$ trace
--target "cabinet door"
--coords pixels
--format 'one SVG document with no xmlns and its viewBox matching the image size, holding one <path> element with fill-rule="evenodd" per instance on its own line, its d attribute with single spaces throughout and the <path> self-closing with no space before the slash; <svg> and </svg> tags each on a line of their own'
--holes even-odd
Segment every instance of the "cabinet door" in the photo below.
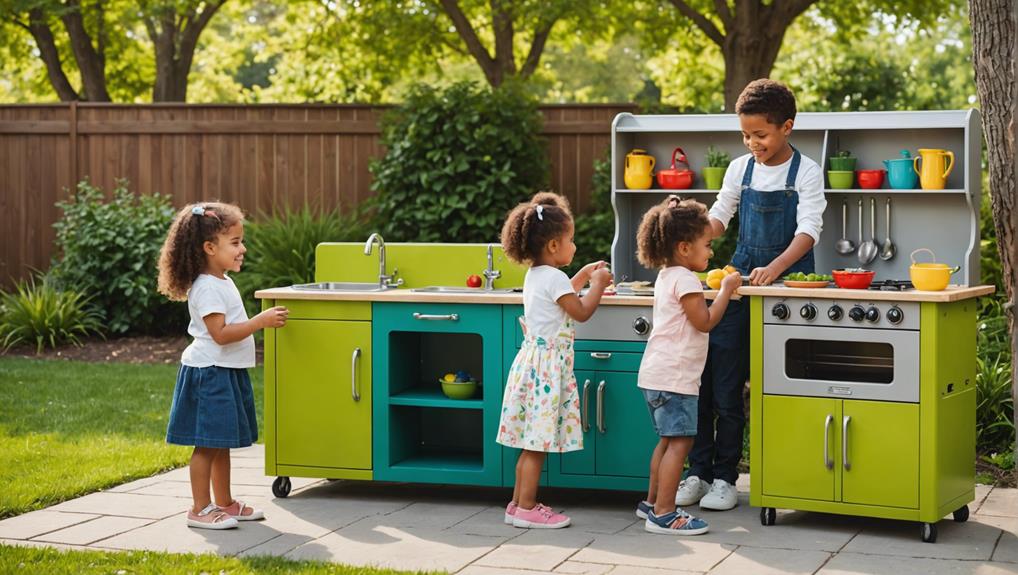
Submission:
<svg viewBox="0 0 1018 575">
<path fill-rule="evenodd" d="M 276 330 L 276 456 L 279 464 L 332 468 L 371 469 L 371 322 L 315 320 L 291 320 L 285 328 Z"/>
<path fill-rule="evenodd" d="M 593 413 L 592 430 L 596 433 L 595 450 L 595 470 L 598 475 L 633 477 L 648 477 L 651 454 L 658 440 L 654 431 L 642 393 L 637 386 L 638 374 L 629 372 L 599 372 L 597 373 L 598 387 L 604 382 L 604 390 L 600 403 L 600 428 L 597 414 Z M 590 405 L 595 406 L 597 402 L 592 401 Z"/>
<path fill-rule="evenodd" d="M 833 399 L 764 395 L 762 410 L 763 494 L 768 495 L 830 501 L 836 501 L 835 484 L 840 455 L 838 444 L 841 401 Z"/>
<path fill-rule="evenodd" d="M 841 463 L 842 485 L 842 501 L 849 503 L 899 507 L 913 509 L 918 508 L 919 456 L 919 404 L 852 400 L 844 400 L 843 405 L 843 418 L 838 422 L 842 432 L 840 448 L 847 455 Z"/>
<path fill-rule="evenodd" d="M 595 471 L 595 444 L 596 428 L 595 424 L 596 396 L 596 391 L 598 384 L 597 373 L 590 371 L 580 371 L 574 372 L 581 395 L 581 419 L 584 423 L 584 446 L 582 450 L 562 454 L 560 458 L 560 472 L 566 474 L 592 475 Z M 582 412 L 586 407 L 586 413 Z"/>
</svg>

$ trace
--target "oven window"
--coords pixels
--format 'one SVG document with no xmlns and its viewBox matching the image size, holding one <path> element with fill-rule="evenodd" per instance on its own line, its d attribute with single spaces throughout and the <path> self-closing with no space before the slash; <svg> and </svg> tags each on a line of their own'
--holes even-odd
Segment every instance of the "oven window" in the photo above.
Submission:
<svg viewBox="0 0 1018 575">
<path fill-rule="evenodd" d="M 785 372 L 787 377 L 798 379 L 882 384 L 889 384 L 893 381 L 894 363 L 894 349 L 890 343 L 871 342 L 790 339 L 785 341 Z"/>
</svg>

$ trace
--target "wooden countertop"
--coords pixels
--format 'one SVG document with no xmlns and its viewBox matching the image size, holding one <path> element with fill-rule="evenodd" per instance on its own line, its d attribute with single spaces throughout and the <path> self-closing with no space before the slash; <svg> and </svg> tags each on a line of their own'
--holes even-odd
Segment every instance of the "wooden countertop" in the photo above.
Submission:
<svg viewBox="0 0 1018 575">
<path fill-rule="evenodd" d="M 994 293 L 996 287 L 991 285 L 969 286 L 948 286 L 944 291 L 922 291 L 918 290 L 890 291 L 843 289 L 835 287 L 821 288 L 790 288 L 780 284 L 768 286 L 744 286 L 739 289 L 741 295 L 758 296 L 810 298 L 827 299 L 843 299 L 873 301 L 904 301 L 945 303 L 974 298 Z"/>
<path fill-rule="evenodd" d="M 522 305 L 523 299 L 520 293 L 505 294 L 469 293 L 437 293 L 415 292 L 410 289 L 403 288 L 382 292 L 343 292 L 339 291 L 329 292 L 302 290 L 295 290 L 289 287 L 282 287 L 255 291 L 255 297 L 261 299 L 339 301 L 406 302 Z M 606 295 L 601 298 L 601 305 L 632 306 L 653 306 L 653 296 Z M 707 299 L 712 299 L 717 292 L 713 290 L 705 290 L 704 294 Z"/>
</svg>

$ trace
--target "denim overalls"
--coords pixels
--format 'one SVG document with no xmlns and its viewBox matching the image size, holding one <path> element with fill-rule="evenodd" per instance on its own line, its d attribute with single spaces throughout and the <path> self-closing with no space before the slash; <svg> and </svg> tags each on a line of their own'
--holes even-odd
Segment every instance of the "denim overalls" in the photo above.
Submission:
<svg viewBox="0 0 1018 575">
<path fill-rule="evenodd" d="M 731 300 L 721 321 L 710 333 L 707 360 L 701 380 L 697 434 L 691 454 L 689 475 L 710 483 L 717 478 L 734 485 L 738 477 L 737 467 L 742 454 L 745 413 L 743 401 L 743 387 L 749 375 L 749 327 L 750 313 L 748 300 Z M 767 266 L 789 246 L 797 228 L 798 195 L 794 187 L 802 155 L 794 148 L 784 190 L 761 191 L 750 188 L 755 161 L 750 157 L 742 181 L 739 209 L 739 237 L 732 263 L 744 276 L 754 268 Z M 803 272 L 812 273 L 814 269 L 814 256 L 811 250 L 783 273 Z M 715 436 L 715 414 L 717 419 Z"/>
</svg>

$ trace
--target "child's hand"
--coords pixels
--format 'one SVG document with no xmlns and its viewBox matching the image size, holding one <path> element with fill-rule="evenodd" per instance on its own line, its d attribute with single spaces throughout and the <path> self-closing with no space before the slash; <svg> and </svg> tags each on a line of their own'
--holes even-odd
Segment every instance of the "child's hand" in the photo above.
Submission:
<svg viewBox="0 0 1018 575">
<path fill-rule="evenodd" d="M 590 283 L 592 288 L 604 289 L 606 287 L 610 284 L 613 278 L 612 274 L 607 268 L 602 266 L 594 269 L 591 273 Z M 605 262 L 599 262 L 603 264 Z"/>
<path fill-rule="evenodd" d="M 752 270 L 749 275 L 750 284 L 754 286 L 764 286 L 769 285 L 780 276 L 780 270 L 775 269 L 769 265 L 765 267 L 759 267 Z"/>
<path fill-rule="evenodd" d="M 742 281 L 739 272 L 734 272 L 723 277 L 721 281 L 720 291 L 725 292 L 734 293 L 735 290 L 741 286 Z"/>
<path fill-rule="evenodd" d="M 577 274 L 583 277 L 592 278 L 595 271 L 606 267 L 607 263 L 602 260 L 597 261 L 589 263 L 581 268 Z"/>
<path fill-rule="evenodd" d="M 254 319 L 260 324 L 262 328 L 279 328 L 284 326 L 288 317 L 288 308 L 281 306 L 276 306 L 259 313 Z"/>
</svg>

